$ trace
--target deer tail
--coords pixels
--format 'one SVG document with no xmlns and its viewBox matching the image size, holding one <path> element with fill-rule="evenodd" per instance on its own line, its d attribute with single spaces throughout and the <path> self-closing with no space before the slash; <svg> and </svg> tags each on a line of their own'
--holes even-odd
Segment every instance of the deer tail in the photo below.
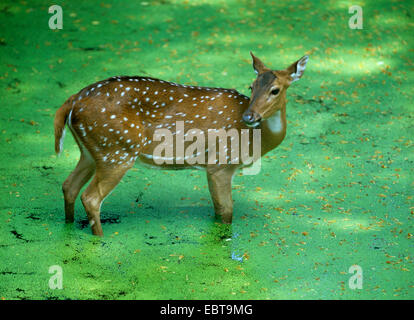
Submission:
<svg viewBox="0 0 414 320">
<path fill-rule="evenodd" d="M 65 135 L 65 126 L 67 122 L 71 115 L 72 109 L 72 98 L 69 98 L 56 112 L 54 122 L 55 147 L 55 151 L 58 156 L 61 152 L 63 148 L 63 143 Z"/>
</svg>

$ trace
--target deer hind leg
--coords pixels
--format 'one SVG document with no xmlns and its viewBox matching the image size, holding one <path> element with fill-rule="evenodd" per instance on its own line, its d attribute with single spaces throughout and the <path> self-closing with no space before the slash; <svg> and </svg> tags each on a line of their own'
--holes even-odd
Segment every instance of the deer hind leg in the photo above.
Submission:
<svg viewBox="0 0 414 320">
<path fill-rule="evenodd" d="M 74 220 L 74 212 L 75 202 L 78 195 L 81 189 L 90 179 L 92 177 L 95 170 L 95 163 L 89 154 L 85 154 L 85 152 L 81 152 L 81 156 L 79 161 L 75 169 L 68 177 L 63 184 L 62 188 L 64 196 L 65 208 L 65 221 L 68 223 L 72 223 Z"/>
<path fill-rule="evenodd" d="M 222 168 L 218 167 L 213 167 L 207 168 L 207 176 L 209 189 L 214 206 L 216 219 L 217 218 L 223 223 L 228 224 L 232 224 L 233 207 L 233 203 L 231 191 L 232 179 L 234 173 L 236 169 L 233 167 L 229 167 L 227 166 Z"/>
<path fill-rule="evenodd" d="M 81 199 L 85 209 L 92 231 L 93 235 L 97 235 L 102 236 L 103 234 L 100 217 L 100 211 L 101 205 L 106 196 L 113 190 L 120 181 L 124 175 L 132 166 L 132 163 L 131 165 L 115 167 L 105 167 L 97 165 L 96 173 L 91 182 L 81 196 Z"/>
</svg>

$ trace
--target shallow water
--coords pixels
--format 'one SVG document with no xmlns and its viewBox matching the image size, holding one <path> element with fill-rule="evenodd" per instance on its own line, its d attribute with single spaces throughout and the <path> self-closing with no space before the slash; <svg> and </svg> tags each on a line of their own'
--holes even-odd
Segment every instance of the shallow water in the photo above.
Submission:
<svg viewBox="0 0 414 320">
<path fill-rule="evenodd" d="M 99 5 L 73 1 L 63 4 L 64 22 L 62 30 L 49 30 L 48 1 L 38 1 L 26 5 L 4 0 L 0 6 L 1 32 L 0 40 L 2 105 L 1 109 L 0 204 L 0 298 L 5 299 L 413 299 L 412 255 L 413 251 L 413 129 L 411 35 L 408 3 L 365 2 L 363 31 L 348 29 L 348 8 L 345 2 L 328 1 L 323 6 L 309 1 L 298 1 L 252 4 L 246 1 L 209 1 L 136 3 L 108 1 Z M 234 223 L 230 228 L 215 223 L 205 175 L 202 171 L 159 171 L 137 166 L 130 170 L 102 207 L 104 238 L 92 237 L 80 200 L 76 205 L 75 224 L 65 225 L 61 184 L 76 164 L 79 154 L 72 137 L 68 133 L 63 154 L 57 159 L 53 152 L 53 119 L 55 110 L 71 95 L 90 83 L 116 75 L 147 75 L 181 83 L 234 88 L 245 94 L 254 77 L 249 54 L 250 49 L 273 68 L 284 68 L 305 54 L 311 55 L 304 77 L 288 90 L 288 134 L 282 145 L 262 159 L 261 174 L 253 176 L 236 176 L 233 185 Z M 363 289 L 351 289 L 349 268 L 356 264 L 363 270 Z M 49 268 L 56 265 L 62 267 L 63 289 L 51 289 Z"/>
</svg>

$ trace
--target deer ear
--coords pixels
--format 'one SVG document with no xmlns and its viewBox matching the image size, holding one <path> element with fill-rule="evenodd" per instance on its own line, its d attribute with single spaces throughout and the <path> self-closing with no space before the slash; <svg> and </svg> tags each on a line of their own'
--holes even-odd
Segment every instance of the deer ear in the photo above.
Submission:
<svg viewBox="0 0 414 320">
<path fill-rule="evenodd" d="M 255 56 L 254 56 L 252 52 L 250 52 L 250 53 L 252 57 L 253 67 L 256 74 L 260 74 L 266 71 L 267 71 L 271 70 L 267 68 L 260 59 Z"/>
<path fill-rule="evenodd" d="M 286 70 L 290 76 L 291 78 L 291 83 L 296 81 L 300 79 L 302 76 L 306 67 L 307 61 L 308 63 L 309 57 L 306 55 L 300 59 L 287 68 Z"/>
</svg>

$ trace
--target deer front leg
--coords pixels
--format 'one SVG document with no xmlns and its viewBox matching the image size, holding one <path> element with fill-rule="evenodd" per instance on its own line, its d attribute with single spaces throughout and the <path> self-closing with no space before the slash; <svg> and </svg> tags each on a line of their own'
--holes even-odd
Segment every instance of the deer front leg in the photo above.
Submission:
<svg viewBox="0 0 414 320">
<path fill-rule="evenodd" d="M 233 207 L 233 203 L 231 191 L 232 179 L 233 175 L 235 172 L 236 168 L 232 166 L 213 166 L 207 168 L 207 176 L 209 189 L 214 206 L 216 219 L 218 219 L 223 223 L 228 224 L 232 224 Z"/>
</svg>

